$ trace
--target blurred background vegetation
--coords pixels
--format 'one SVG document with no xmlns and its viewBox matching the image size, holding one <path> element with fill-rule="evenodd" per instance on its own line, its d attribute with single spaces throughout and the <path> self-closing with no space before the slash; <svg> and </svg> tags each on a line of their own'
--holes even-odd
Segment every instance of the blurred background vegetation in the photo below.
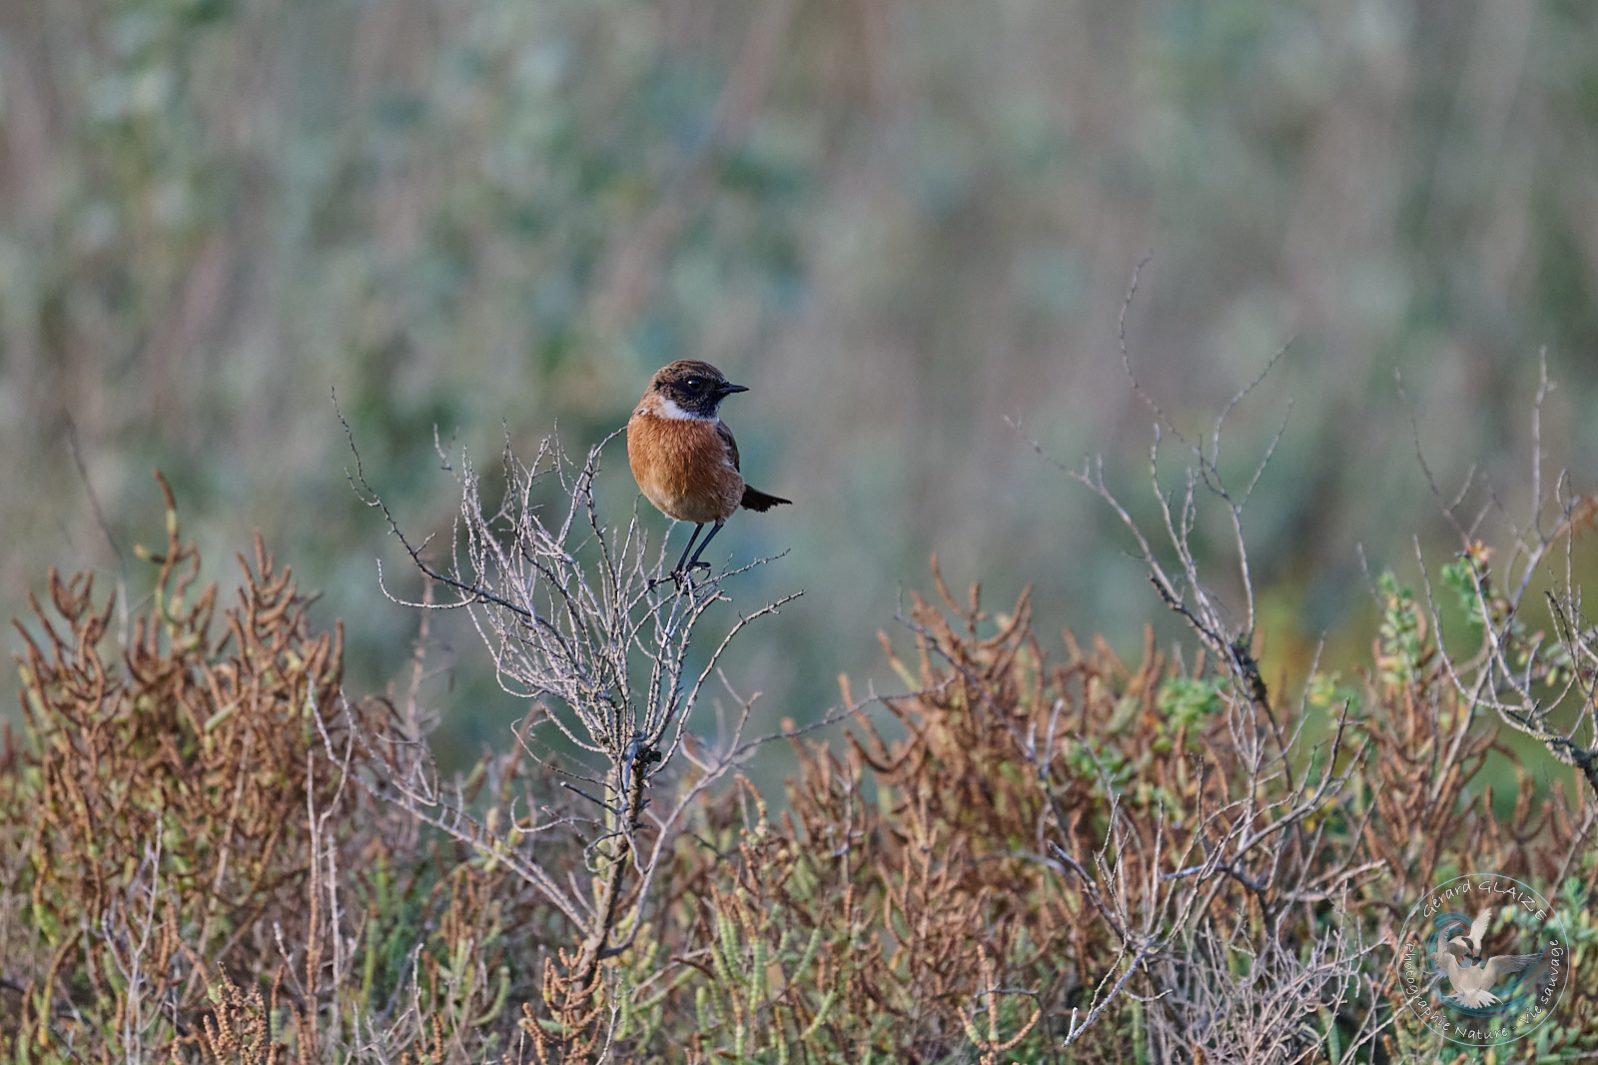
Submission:
<svg viewBox="0 0 1598 1065">
<path fill-rule="evenodd" d="M 810 717 L 837 698 L 835 676 L 881 677 L 875 628 L 892 628 L 901 590 L 925 587 L 931 550 L 955 585 L 981 578 L 999 603 L 1034 582 L 1042 620 L 1134 645 L 1159 606 L 1100 505 L 1037 457 L 1004 420 L 1015 417 L 1063 462 L 1098 453 L 1133 498 L 1144 499 L 1150 414 L 1127 387 L 1116 350 L 1117 320 L 1133 265 L 1153 253 L 1126 325 L 1138 376 L 1178 425 L 1196 431 L 1291 338 L 1288 355 L 1233 419 L 1229 458 L 1245 469 L 1293 404 L 1282 446 L 1248 513 L 1257 575 L 1265 590 L 1266 671 L 1299 671 L 1328 630 L 1351 651 L 1378 615 L 1357 555 L 1415 580 L 1413 535 L 1445 554 L 1454 547 L 1416 458 L 1409 417 L 1446 492 L 1476 464 L 1508 505 L 1524 504 L 1539 349 L 1559 383 L 1543 426 L 1550 457 L 1590 485 L 1598 425 L 1598 24 L 1589 1 L 1007 0 L 661 0 L 0 0 L 0 606 L 14 615 L 50 565 L 93 568 L 142 596 L 151 579 L 130 549 L 162 538 L 151 467 L 165 469 L 213 564 L 259 530 L 349 630 L 352 687 L 369 691 L 401 673 L 417 618 L 379 595 L 373 557 L 406 582 L 394 543 L 346 484 L 349 451 L 329 397 L 336 388 L 372 479 L 413 532 L 444 528 L 457 498 L 434 453 L 434 427 L 487 462 L 507 434 L 526 449 L 553 425 L 579 451 L 622 422 L 655 367 L 676 357 L 704 357 L 753 390 L 727 404 L 752 482 L 798 501 L 791 510 L 739 517 L 717 543 L 721 558 L 792 549 L 739 594 L 746 600 L 803 586 L 807 596 L 748 639 L 733 673 L 773 716 Z M 472 756 L 519 714 L 468 637 L 443 633 L 442 753 Z M 637 498 L 618 446 L 600 486 L 622 508 Z"/>
</svg>

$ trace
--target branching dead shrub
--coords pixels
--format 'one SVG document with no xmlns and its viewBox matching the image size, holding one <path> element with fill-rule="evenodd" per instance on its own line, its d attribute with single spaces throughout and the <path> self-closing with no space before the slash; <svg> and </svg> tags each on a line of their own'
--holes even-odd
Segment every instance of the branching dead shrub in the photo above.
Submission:
<svg viewBox="0 0 1598 1065">
<path fill-rule="evenodd" d="M 457 474 L 461 507 L 441 551 L 411 540 L 367 480 L 356 451 L 352 483 L 387 524 L 437 597 L 391 599 L 418 610 L 466 610 L 489 652 L 503 690 L 534 705 L 515 733 L 522 753 L 547 768 L 571 799 L 551 806 L 545 793 L 530 791 L 479 817 L 459 792 L 441 784 L 425 750 L 411 744 L 403 751 L 381 732 L 362 732 L 363 749 L 386 767 L 381 794 L 505 868 L 568 924 L 567 942 L 544 957 L 538 1008 L 526 1007 L 524 1025 L 540 1061 L 585 1061 L 602 1055 L 624 1025 L 613 971 L 607 979 L 603 964 L 635 947 L 661 872 L 705 794 L 769 737 L 746 737 L 752 703 L 723 682 L 717 686 L 737 705 L 717 736 L 703 744 L 687 732 L 690 716 L 716 681 L 724 654 L 748 626 L 798 597 L 791 593 L 722 621 L 732 600 L 723 587 L 768 559 L 677 586 L 664 581 L 663 543 L 652 549 L 635 508 L 623 526 L 606 525 L 594 491 L 603 451 L 619 430 L 574 462 L 551 435 L 525 463 L 505 444 L 497 502 L 485 501 L 482 479 L 466 454 L 442 463 Z M 581 852 L 547 844 L 553 838 L 579 843 Z M 657 785 L 673 778 L 684 782 L 676 789 Z"/>
<path fill-rule="evenodd" d="M 1429 616 L 1389 572 L 1378 581 L 1382 630 L 1362 692 L 1313 674 L 1296 708 L 1272 693 L 1258 664 L 1255 594 L 1243 513 L 1274 452 L 1281 431 L 1235 489 L 1220 461 L 1227 416 L 1253 393 L 1280 355 L 1226 405 L 1208 437 L 1185 438 L 1137 381 L 1126 344 L 1125 318 L 1139 281 L 1135 272 L 1121 315 L 1120 352 L 1131 386 L 1156 417 L 1148 472 L 1158 515 L 1158 534 L 1146 533 L 1094 462 L 1066 472 L 1106 503 L 1126 528 L 1162 602 L 1185 622 L 1219 667 L 1211 680 L 1201 665 L 1175 683 L 1167 710 L 1187 705 L 1210 684 L 1225 741 L 1206 743 L 1204 765 L 1210 782 L 1173 806 L 1137 815 L 1121 801 L 1113 774 L 1102 776 L 1114 803 L 1102 846 L 1091 855 L 1054 847 L 1121 943 L 1122 977 L 1099 1003 L 1144 984 L 1151 1042 L 1162 1061 L 1190 1053 L 1208 1060 L 1259 1060 L 1297 1061 L 1411 1050 L 1424 1042 L 1397 989 L 1397 967 L 1372 961 L 1374 946 L 1394 942 L 1405 909 L 1448 872 L 1485 870 L 1532 879 L 1559 894 L 1588 942 L 1594 869 L 1591 834 L 1598 817 L 1593 672 L 1572 665 L 1587 654 L 1569 551 L 1591 502 L 1572 494 L 1562 474 L 1552 499 L 1544 497 L 1540 433 L 1536 433 L 1530 522 L 1510 527 L 1509 594 L 1498 594 L 1484 563 L 1492 554 L 1453 514 L 1467 490 L 1444 509 L 1462 537 L 1462 557 L 1442 574 L 1460 593 L 1481 642 L 1474 654 L 1457 659 L 1441 642 L 1442 618 L 1433 598 Z M 1279 963 L 1295 957 L 1309 967 L 1303 979 L 1339 990 L 1303 1002 L 1329 1020 L 1312 1029 L 1235 981 L 1219 981 L 1252 1004 L 1241 1028 L 1235 1011 L 1191 1010 L 1194 965 L 1208 987 L 1225 973 L 1213 964 L 1216 955 L 1251 957 L 1291 984 Z M 1572 801 L 1559 780 L 1546 810 L 1537 810 L 1535 774 L 1521 770 L 1513 817 L 1501 818 L 1478 783 L 1489 752 L 1508 748 L 1478 721 L 1479 709 L 1491 709 L 1508 726 L 1535 739 L 1594 788 Z M 1520 619 L 1521 601 L 1560 542 L 1566 550 L 1563 592 L 1547 597 L 1561 639 L 1552 649 Z M 1232 609 L 1207 577 L 1195 539 L 1206 510 L 1218 512 L 1230 533 Z M 1162 467 L 1162 442 L 1175 439 L 1182 455 L 1174 489 Z M 1317 710 L 1329 717 L 1318 730 L 1332 735 L 1329 745 L 1304 738 Z M 1577 703 L 1568 728 L 1554 726 L 1559 707 Z M 1590 1016 L 1593 1002 L 1578 996 L 1570 1011 Z M 1544 374 L 1535 422 L 1549 387 Z M 1542 1037 L 1577 1031 L 1554 1025 Z M 1186 879 L 1193 887 L 1160 887 Z"/>
</svg>

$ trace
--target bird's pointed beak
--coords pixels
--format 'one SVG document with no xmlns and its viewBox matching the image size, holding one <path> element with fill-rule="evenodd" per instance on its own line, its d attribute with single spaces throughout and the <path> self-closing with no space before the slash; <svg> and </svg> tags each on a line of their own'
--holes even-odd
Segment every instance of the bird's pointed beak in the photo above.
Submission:
<svg viewBox="0 0 1598 1065">
<path fill-rule="evenodd" d="M 727 382 L 724 382 L 717 387 L 717 391 L 719 395 L 724 396 L 749 391 L 748 387 Z"/>
</svg>

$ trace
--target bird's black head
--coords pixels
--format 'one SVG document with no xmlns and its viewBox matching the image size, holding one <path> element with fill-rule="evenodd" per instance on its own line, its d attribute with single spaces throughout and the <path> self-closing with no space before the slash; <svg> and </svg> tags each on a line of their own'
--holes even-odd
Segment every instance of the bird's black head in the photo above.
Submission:
<svg viewBox="0 0 1598 1065">
<path fill-rule="evenodd" d="M 651 382 L 650 391 L 671 402 L 688 416 L 714 418 L 721 400 L 730 394 L 747 391 L 747 387 L 730 383 L 717 368 L 705 362 L 694 360 L 681 360 L 668 365 L 657 372 Z"/>
</svg>

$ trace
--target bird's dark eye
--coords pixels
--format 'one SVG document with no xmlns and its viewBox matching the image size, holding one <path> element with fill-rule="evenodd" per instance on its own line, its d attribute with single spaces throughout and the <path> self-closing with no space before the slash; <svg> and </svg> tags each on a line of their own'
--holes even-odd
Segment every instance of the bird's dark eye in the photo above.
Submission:
<svg viewBox="0 0 1598 1065">
<path fill-rule="evenodd" d="M 689 377 L 684 383 L 686 388 L 692 391 L 698 391 L 701 387 L 703 383 L 701 379 L 697 377 Z"/>
</svg>

